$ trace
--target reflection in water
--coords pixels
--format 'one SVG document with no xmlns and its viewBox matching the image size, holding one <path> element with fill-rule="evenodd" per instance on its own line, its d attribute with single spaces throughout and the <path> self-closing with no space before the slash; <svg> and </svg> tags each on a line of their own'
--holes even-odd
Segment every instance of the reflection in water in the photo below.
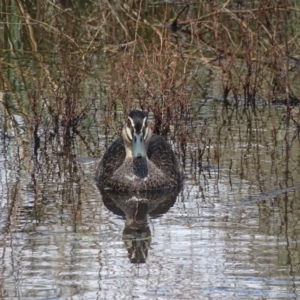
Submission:
<svg viewBox="0 0 300 300">
<path fill-rule="evenodd" d="M 299 105 L 299 76 L 299 1 L 288 1 L 288 7 L 278 1 L 228 1 L 222 6 L 219 1 L 204 0 L 193 3 L 176 19 L 183 7 L 182 1 L 100 1 L 2 1 L 0 100 L 0 299 L 268 299 L 300 299 L 300 208 Z M 101 157 L 110 143 L 119 135 L 123 121 L 122 112 L 128 111 L 137 105 L 148 111 L 155 131 L 168 135 L 168 140 L 185 167 L 186 179 L 184 190 L 175 203 L 176 195 L 159 200 L 160 195 L 130 196 L 105 194 L 102 201 L 96 188 L 91 183 L 97 165 L 94 158 Z M 174 34 L 158 25 L 174 17 L 181 29 Z M 165 216 L 155 219 L 155 215 L 167 212 Z M 108 210 L 116 212 L 125 219 L 116 216 Z"/>
<path fill-rule="evenodd" d="M 124 193 L 109 190 L 99 189 L 101 193 L 103 202 L 107 209 L 119 216 L 122 216 L 126 218 L 125 225 L 123 232 L 123 240 L 128 251 L 128 256 L 131 263 L 145 263 L 146 261 L 151 241 L 151 232 L 147 218 L 148 214 L 153 217 L 164 214 L 173 206 L 180 191 L 181 187 L 163 190 L 150 192 L 151 191 L 143 192 L 122 192 Z"/>
</svg>

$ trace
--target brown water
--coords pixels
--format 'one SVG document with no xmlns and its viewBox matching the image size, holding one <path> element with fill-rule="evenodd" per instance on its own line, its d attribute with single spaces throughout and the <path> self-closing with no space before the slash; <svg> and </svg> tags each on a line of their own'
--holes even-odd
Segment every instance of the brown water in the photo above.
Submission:
<svg viewBox="0 0 300 300">
<path fill-rule="evenodd" d="M 268 69 L 263 80 L 260 67 L 254 66 L 257 73 L 256 82 L 260 81 L 254 104 L 243 88 L 245 71 L 249 65 L 239 57 L 232 64 L 232 73 L 223 68 L 230 59 L 209 64 L 199 53 L 207 52 L 209 59 L 214 58 L 215 51 L 186 35 L 170 36 L 166 33 L 165 50 L 158 53 L 148 45 L 160 46 L 159 30 L 163 30 L 158 21 L 173 15 L 183 6 L 177 4 L 171 5 L 162 1 L 154 4 L 145 2 L 142 11 L 151 24 L 142 23 L 136 32 L 136 13 L 140 6 L 134 2 L 131 11 L 118 3 L 90 1 L 90 5 L 65 1 L 34 5 L 12 1 L 11 5 L 3 5 L 2 12 L 4 33 L 1 67 L 0 156 L 0 299 L 298 299 L 300 294 L 300 251 L 298 247 L 300 234 L 300 172 L 299 105 L 291 106 L 291 118 L 287 117 L 288 110 L 285 104 L 285 93 L 272 90 L 272 81 L 278 74 L 278 70 Z M 165 134 L 184 167 L 186 179 L 182 189 L 156 193 L 119 195 L 111 193 L 101 194 L 94 183 L 93 178 L 100 159 L 107 147 L 118 135 L 126 117 L 122 112 L 141 106 L 150 111 L 149 120 L 153 127 Z M 203 1 L 189 10 L 191 19 L 210 13 L 210 9 L 221 9 L 223 3 Z M 289 61 L 291 95 L 297 98 L 299 90 L 299 67 L 296 59 Z M 233 18 L 229 17 L 217 23 L 232 29 L 233 49 L 239 48 Z M 246 3 L 230 1 L 228 9 L 255 8 L 257 1 Z M 210 20 L 198 30 L 204 30 L 203 37 L 218 38 L 211 33 L 215 21 Z M 135 34 L 140 36 L 135 41 L 137 49 L 129 53 L 119 43 L 129 43 Z M 240 77 L 235 83 L 238 89 L 226 96 L 224 91 L 231 83 L 228 77 Z M 156 107 L 162 111 L 162 125 L 158 124 Z M 270 13 L 269 33 L 277 16 Z M 296 58 L 297 47 L 293 44 L 291 51 Z M 263 47 L 267 47 L 266 37 L 262 35 Z M 283 82 L 286 74 L 282 68 L 280 75 Z M 296 28 L 298 17 L 291 25 Z M 272 102 L 273 97 L 283 101 Z"/>
</svg>

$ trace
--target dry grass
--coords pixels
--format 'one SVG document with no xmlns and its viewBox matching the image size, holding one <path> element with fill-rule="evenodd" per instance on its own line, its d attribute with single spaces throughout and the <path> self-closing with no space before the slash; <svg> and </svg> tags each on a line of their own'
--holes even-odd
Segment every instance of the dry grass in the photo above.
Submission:
<svg viewBox="0 0 300 300">
<path fill-rule="evenodd" d="M 17 92 L 7 72 L 12 72 L 24 86 L 28 96 L 28 104 L 17 101 L 18 108 L 34 125 L 34 133 L 42 122 L 51 128 L 56 135 L 62 127 L 62 134 L 68 136 L 92 109 L 104 109 L 109 115 L 105 117 L 109 127 L 116 116 L 110 113 L 119 109 L 125 113 L 137 106 L 153 114 L 155 133 L 167 135 L 172 126 L 180 125 L 182 136 L 186 134 L 192 111 L 199 113 L 207 98 L 211 97 L 209 85 L 217 84 L 221 87 L 217 97 L 222 98 L 225 105 L 234 107 L 254 105 L 259 101 L 269 103 L 274 100 L 285 101 L 287 105 L 287 114 L 298 124 L 298 120 L 290 114 L 292 101 L 297 102 L 299 95 L 299 71 L 299 19 L 300 9 L 297 1 L 265 1 L 201 1 L 197 4 L 182 3 L 179 7 L 167 3 L 155 6 L 149 1 L 132 2 L 131 6 L 121 1 L 107 1 L 82 3 L 61 1 L 54 4 L 50 2 L 26 3 L 17 2 L 15 7 L 5 4 L 2 13 L 3 25 L 6 29 L 1 67 L 4 71 L 1 76 L 3 90 Z M 98 68 L 105 69 L 106 78 L 91 76 Z M 28 59 L 34 62 L 34 67 L 21 61 Z M 19 48 L 16 40 L 20 38 L 25 47 Z M 94 87 L 86 93 L 86 84 Z M 15 28 L 20 28 L 20 35 L 16 33 Z M 15 92 L 15 100 L 19 97 Z"/>
</svg>

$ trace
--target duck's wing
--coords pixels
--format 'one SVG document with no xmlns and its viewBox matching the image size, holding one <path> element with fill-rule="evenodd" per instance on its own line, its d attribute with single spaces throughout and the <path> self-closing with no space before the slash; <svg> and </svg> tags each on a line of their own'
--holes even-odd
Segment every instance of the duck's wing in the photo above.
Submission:
<svg viewBox="0 0 300 300">
<path fill-rule="evenodd" d="M 106 179 L 111 177 L 117 169 L 121 166 L 125 159 L 126 155 L 123 139 L 119 138 L 113 142 L 109 147 L 102 158 L 99 165 L 95 175 L 97 181 L 102 181 Z"/>
<path fill-rule="evenodd" d="M 180 164 L 171 147 L 162 136 L 153 135 L 149 143 L 148 148 L 148 158 L 167 176 L 171 179 L 175 179 L 179 183 L 181 183 L 183 179 L 183 170 Z"/>
</svg>

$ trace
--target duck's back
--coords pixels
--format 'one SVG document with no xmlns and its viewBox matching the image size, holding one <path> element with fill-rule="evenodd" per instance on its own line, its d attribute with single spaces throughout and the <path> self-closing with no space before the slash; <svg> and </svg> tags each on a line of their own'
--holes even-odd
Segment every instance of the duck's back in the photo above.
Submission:
<svg viewBox="0 0 300 300">
<path fill-rule="evenodd" d="M 174 183 L 181 184 L 184 178 L 184 174 L 183 169 L 177 158 L 174 153 L 171 147 L 162 136 L 153 135 L 150 140 L 147 153 L 149 160 L 153 162 L 157 167 L 159 169 L 169 178 L 173 179 Z"/>
<path fill-rule="evenodd" d="M 119 168 L 123 163 L 125 159 L 126 155 L 123 139 L 119 138 L 113 142 L 108 148 L 105 153 L 100 162 L 95 175 L 95 178 L 97 182 L 100 186 L 104 185 Z"/>
</svg>

